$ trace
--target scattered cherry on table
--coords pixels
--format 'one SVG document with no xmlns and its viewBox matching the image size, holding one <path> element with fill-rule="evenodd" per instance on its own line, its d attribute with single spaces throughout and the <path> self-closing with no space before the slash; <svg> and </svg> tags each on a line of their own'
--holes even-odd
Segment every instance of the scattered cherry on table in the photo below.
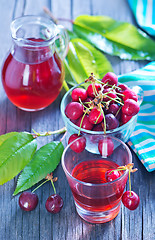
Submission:
<svg viewBox="0 0 155 240">
<path fill-rule="evenodd" d="M 60 212 L 61 208 L 62 210 L 63 204 L 63 199 L 59 196 L 61 195 L 55 194 L 51 195 L 50 195 L 46 201 L 45 206 L 48 212 L 52 213 L 56 213 Z"/>
<path fill-rule="evenodd" d="M 31 211 L 35 209 L 38 203 L 38 197 L 35 193 L 29 192 L 24 192 L 20 195 L 19 200 L 19 205 L 22 210 L 27 211 Z"/>
</svg>

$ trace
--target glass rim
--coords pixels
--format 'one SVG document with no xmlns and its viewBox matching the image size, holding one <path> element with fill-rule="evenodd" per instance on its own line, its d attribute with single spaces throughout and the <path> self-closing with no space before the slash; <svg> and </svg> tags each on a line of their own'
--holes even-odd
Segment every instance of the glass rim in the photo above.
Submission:
<svg viewBox="0 0 155 240">
<path fill-rule="evenodd" d="M 122 170 L 124 171 L 122 175 L 120 177 L 113 181 L 109 182 L 96 184 L 84 182 L 80 180 L 77 179 L 71 175 L 67 169 L 64 162 L 65 155 L 67 151 L 70 147 L 70 145 L 74 143 L 74 142 L 78 140 L 77 139 L 75 140 L 68 145 L 66 147 L 63 152 L 61 159 L 61 164 L 64 171 L 70 178 L 79 183 L 87 186 L 95 186 L 93 187 L 105 186 L 109 185 L 114 184 L 114 183 L 119 181 L 127 175 L 129 171 L 127 170 Z M 132 156 L 131 152 L 129 148 L 124 142 L 119 139 L 115 137 L 111 136 L 107 135 L 109 136 L 102 136 L 104 137 L 111 138 L 115 140 L 115 141 L 119 141 L 126 149 L 129 157 L 129 163 L 132 163 Z M 96 135 L 98 135 L 97 133 Z"/>
<path fill-rule="evenodd" d="M 71 127 L 72 127 L 79 131 L 80 127 L 79 127 L 72 122 L 70 120 L 65 114 L 65 106 L 64 102 L 67 97 L 73 90 L 74 89 L 79 86 L 80 86 L 86 82 L 81 82 L 83 83 L 78 84 L 70 89 L 70 90 L 66 92 L 62 99 L 60 109 L 61 107 L 61 112 L 63 117 L 67 123 L 71 125 Z M 117 128 L 106 131 L 106 134 L 110 134 L 115 133 L 119 131 L 121 131 L 127 127 L 137 118 L 138 114 L 136 114 L 136 115 L 132 117 L 129 121 L 121 126 L 117 127 Z M 96 131 L 88 130 L 81 128 L 81 132 L 84 133 L 90 134 L 93 135 L 98 135 L 96 134 L 100 135 L 104 134 L 104 131 Z"/>
<path fill-rule="evenodd" d="M 26 15 L 24 16 L 18 17 L 13 20 L 10 25 L 11 32 L 11 36 L 14 41 L 19 44 L 21 43 L 22 45 L 31 47 L 48 46 L 53 43 L 56 39 L 57 32 L 55 23 L 50 19 L 46 17 L 37 15 Z M 23 37 L 17 37 L 16 32 L 25 24 L 33 24 L 35 23 L 39 25 L 39 24 L 46 27 L 52 31 L 54 33 L 47 39 L 43 39 L 43 41 L 33 41 L 29 39 L 27 39 Z"/>
</svg>

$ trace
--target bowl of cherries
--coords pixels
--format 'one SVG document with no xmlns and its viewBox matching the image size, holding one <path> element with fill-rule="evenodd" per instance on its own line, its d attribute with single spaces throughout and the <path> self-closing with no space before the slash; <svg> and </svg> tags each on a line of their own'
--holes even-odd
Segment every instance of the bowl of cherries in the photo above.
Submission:
<svg viewBox="0 0 155 240">
<path fill-rule="evenodd" d="M 110 135 L 118 138 L 125 142 L 128 140 L 134 130 L 137 121 L 137 117 L 143 97 L 143 90 L 139 86 L 135 86 L 130 89 L 127 85 L 118 83 L 118 79 L 117 75 L 111 72 L 106 73 L 102 79 L 96 79 L 92 72 L 91 76 L 82 83 L 77 85 L 69 90 L 64 96 L 61 102 L 61 113 L 68 133 L 71 135 L 69 141 L 73 140 L 77 137 L 84 135 L 87 141 L 88 150 L 95 153 L 98 151 L 96 147 L 96 136 L 94 141 L 93 136 L 98 135 L 98 142 L 103 135 L 103 134 Z"/>
</svg>

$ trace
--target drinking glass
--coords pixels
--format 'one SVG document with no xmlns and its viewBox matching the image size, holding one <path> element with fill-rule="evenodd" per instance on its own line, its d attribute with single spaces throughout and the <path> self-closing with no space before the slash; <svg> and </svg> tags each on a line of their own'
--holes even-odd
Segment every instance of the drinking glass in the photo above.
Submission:
<svg viewBox="0 0 155 240">
<path fill-rule="evenodd" d="M 73 195 L 74 200 L 77 212 L 81 218 L 88 222 L 93 223 L 102 223 L 107 222 L 115 218 L 118 214 L 120 210 L 121 204 L 121 199 L 127 181 L 128 175 L 128 170 L 121 171 L 121 176 L 115 180 L 111 182 L 106 181 L 106 172 L 110 169 L 115 169 L 119 166 L 123 166 L 128 164 L 132 162 L 132 156 L 130 151 L 127 145 L 120 140 L 114 137 L 110 136 L 103 136 L 103 140 L 109 139 L 113 142 L 114 148 L 113 153 L 110 155 L 107 154 L 107 145 L 105 145 L 102 154 L 96 154 L 90 151 L 85 150 L 79 153 L 72 150 L 71 148 L 74 143 L 80 139 L 78 139 L 68 145 L 64 151 L 62 157 L 62 166 L 66 176 Z M 95 141 L 101 140 L 101 136 L 96 135 Z"/>
</svg>

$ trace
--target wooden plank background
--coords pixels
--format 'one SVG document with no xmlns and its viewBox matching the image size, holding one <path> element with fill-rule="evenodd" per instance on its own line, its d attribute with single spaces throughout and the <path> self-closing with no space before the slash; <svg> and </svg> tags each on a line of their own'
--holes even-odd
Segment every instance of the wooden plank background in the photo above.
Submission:
<svg viewBox="0 0 155 240">
<path fill-rule="evenodd" d="M 79 240 L 99 240 L 103 239 L 110 240 L 154 240 L 155 238 L 155 179 L 155 172 L 148 173 L 137 158 L 133 152 L 133 160 L 139 171 L 132 176 L 132 189 L 139 195 L 141 200 L 139 208 L 135 211 L 130 211 L 122 206 L 121 211 L 114 221 L 103 224 L 90 224 L 83 221 L 76 213 L 74 204 L 71 192 L 64 174 L 60 165 L 55 172 L 55 176 L 58 176 L 58 180 L 55 185 L 57 191 L 63 198 L 64 202 L 64 206 L 60 213 L 55 215 L 49 214 L 45 208 L 45 202 L 49 195 L 53 193 L 52 187 L 49 182 L 36 191 L 39 197 L 39 203 L 36 209 L 31 212 L 24 212 L 19 208 L 18 201 L 18 196 L 12 198 L 16 183 L 16 178 L 0 187 L 0 240 Z M 0 0 L 0 68 L 2 64 L 11 43 L 10 32 L 9 26 L 13 18 L 25 15 L 43 15 L 43 6 L 48 7 L 56 18 L 62 17 L 69 19 L 74 19 L 78 16 L 83 14 L 100 15 L 107 15 L 117 20 L 126 21 L 135 24 L 135 22 L 126 0 L 32 0 Z M 1 83 L 0 84 L 0 135 L 12 131 L 27 131 L 31 132 L 33 128 L 38 132 L 58 129 L 64 126 L 60 112 L 60 102 L 63 95 L 63 90 L 57 100 L 50 106 L 42 111 L 34 113 L 25 112 L 18 109 L 10 103 L 6 96 Z M 147 61 L 131 61 L 121 60 L 117 57 L 107 56 L 112 64 L 116 74 L 122 74 L 139 68 L 145 65 Z M 58 139 L 58 136 L 49 136 L 51 137 L 42 138 L 37 141 L 39 147 L 52 140 Z M 65 21 L 61 23 L 66 27 L 71 29 L 71 25 Z"/>
</svg>

